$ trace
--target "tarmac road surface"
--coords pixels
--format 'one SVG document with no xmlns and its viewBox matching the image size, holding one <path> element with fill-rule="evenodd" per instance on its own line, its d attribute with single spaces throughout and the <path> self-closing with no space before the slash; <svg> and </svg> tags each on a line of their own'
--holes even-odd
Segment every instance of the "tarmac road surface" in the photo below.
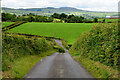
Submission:
<svg viewBox="0 0 120 80">
<path fill-rule="evenodd" d="M 45 58 L 36 64 L 28 73 L 29 74 L 26 74 L 24 78 L 93 78 L 93 77 L 86 69 L 81 66 L 82 65 L 72 59 L 71 55 L 70 55 L 68 50 L 65 49 L 66 53 L 56 53 L 52 55 Z M 58 40 L 54 40 L 62 47 L 63 47 L 61 42 Z"/>
</svg>

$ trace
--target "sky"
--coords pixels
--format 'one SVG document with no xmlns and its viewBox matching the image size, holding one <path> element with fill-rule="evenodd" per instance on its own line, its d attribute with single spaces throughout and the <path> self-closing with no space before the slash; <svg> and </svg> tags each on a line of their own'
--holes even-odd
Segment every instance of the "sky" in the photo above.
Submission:
<svg viewBox="0 0 120 80">
<path fill-rule="evenodd" d="M 117 12 L 118 10 L 118 3 L 120 0 L 2 0 L 2 7 L 15 8 L 40 8 L 53 7 L 57 8 L 62 7 L 72 7 L 85 10 L 94 11 L 102 11 L 113 12 Z"/>
</svg>

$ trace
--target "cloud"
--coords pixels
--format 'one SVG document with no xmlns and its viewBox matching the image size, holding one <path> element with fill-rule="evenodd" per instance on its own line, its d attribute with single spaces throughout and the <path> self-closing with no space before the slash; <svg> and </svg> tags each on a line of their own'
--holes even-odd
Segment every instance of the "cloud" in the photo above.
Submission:
<svg viewBox="0 0 120 80">
<path fill-rule="evenodd" d="M 96 11 L 116 11 L 117 13 L 118 9 L 118 1 L 120 0 L 2 0 L 2 7 L 18 8 L 36 8 L 51 7 L 73 7 L 87 10 Z"/>
</svg>

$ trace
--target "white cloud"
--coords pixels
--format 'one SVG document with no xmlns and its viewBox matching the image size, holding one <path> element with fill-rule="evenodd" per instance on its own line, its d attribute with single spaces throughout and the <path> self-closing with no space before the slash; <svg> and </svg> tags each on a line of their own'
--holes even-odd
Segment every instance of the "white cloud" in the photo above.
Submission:
<svg viewBox="0 0 120 80">
<path fill-rule="evenodd" d="M 117 13 L 118 9 L 118 1 L 120 0 L 2 0 L 2 7 L 18 8 L 35 8 L 50 7 L 73 7 L 87 10 L 98 11 L 116 11 Z"/>
</svg>

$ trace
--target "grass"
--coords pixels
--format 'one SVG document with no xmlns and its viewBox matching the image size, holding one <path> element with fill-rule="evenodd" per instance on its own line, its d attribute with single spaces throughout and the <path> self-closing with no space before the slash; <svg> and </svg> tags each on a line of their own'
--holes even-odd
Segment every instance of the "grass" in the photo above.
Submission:
<svg viewBox="0 0 120 80">
<path fill-rule="evenodd" d="M 15 22 L 2 22 L 2 28 L 12 24 Z"/>
<path fill-rule="evenodd" d="M 84 66 L 95 78 L 118 78 L 119 74 L 119 72 L 117 70 L 103 64 L 102 63 L 91 60 L 90 59 L 83 56 L 75 56 L 74 54 L 73 58 L 81 63 L 83 67 Z"/>
<path fill-rule="evenodd" d="M 41 55 L 33 55 L 24 56 L 15 60 L 14 59 L 14 63 L 13 61 L 11 68 L 12 67 L 10 70 L 3 72 L 3 76 L 6 78 L 23 78 L 33 66 L 43 58 L 47 56 L 51 55 L 56 52 L 55 50 L 51 50 L 46 52 L 39 54 Z M 40 54 L 44 54 L 42 55 Z"/>
<path fill-rule="evenodd" d="M 118 22 L 118 19 L 105 19 L 105 20 L 106 23 L 111 22 Z M 98 19 L 98 21 L 103 21 L 104 19 Z"/>
<path fill-rule="evenodd" d="M 111 22 L 115 23 L 118 22 L 118 19 L 105 19 L 105 24 L 106 23 Z M 104 19 L 98 19 L 98 21 L 103 21 Z M 88 19 L 92 21 L 95 19 Z"/>
<path fill-rule="evenodd" d="M 27 23 L 22 25 L 21 25 L 8 31 L 8 32 L 21 33 L 33 34 L 36 35 L 47 36 L 51 37 L 49 36 L 55 37 L 64 38 L 67 43 L 69 44 L 73 44 L 81 34 L 82 33 L 87 31 L 95 24 L 97 23 Z"/>
</svg>

